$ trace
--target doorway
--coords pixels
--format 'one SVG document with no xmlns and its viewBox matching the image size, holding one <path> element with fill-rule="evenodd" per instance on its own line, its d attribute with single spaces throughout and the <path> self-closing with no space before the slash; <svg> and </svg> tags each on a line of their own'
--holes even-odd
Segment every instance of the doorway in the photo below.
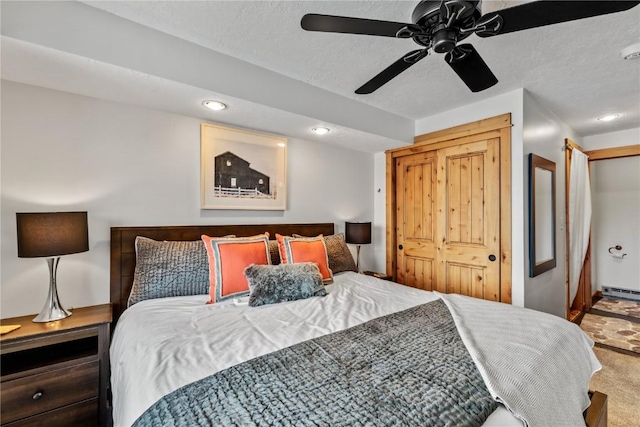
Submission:
<svg viewBox="0 0 640 427">
<path fill-rule="evenodd" d="M 570 273 L 569 259 L 570 255 L 568 249 L 566 263 L 567 273 L 566 287 L 567 289 L 567 319 L 573 321 L 578 319 L 586 312 L 591 309 L 593 295 L 594 295 L 592 283 L 592 258 L 591 253 L 592 247 L 590 242 L 588 247 L 580 273 L 580 277 L 578 283 L 578 289 L 575 297 L 572 301 L 569 281 Z M 640 145 L 634 145 L 603 149 L 583 151 L 581 147 L 569 139 L 566 139 L 565 166 L 566 179 L 565 182 L 565 200 L 568 200 L 569 195 L 571 164 L 571 157 L 573 150 L 578 150 L 582 151 L 589 157 L 588 161 L 591 169 L 592 162 L 629 157 L 640 156 Z M 566 221 L 566 242 L 567 248 L 569 248 L 569 208 L 567 202 Z"/>
</svg>

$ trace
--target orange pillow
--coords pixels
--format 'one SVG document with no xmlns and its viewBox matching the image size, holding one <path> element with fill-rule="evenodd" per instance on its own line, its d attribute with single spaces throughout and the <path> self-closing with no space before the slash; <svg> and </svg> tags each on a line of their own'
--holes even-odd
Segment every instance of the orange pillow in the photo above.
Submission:
<svg viewBox="0 0 640 427">
<path fill-rule="evenodd" d="M 202 235 L 201 237 L 205 244 L 208 256 L 210 285 L 209 289 L 210 299 L 206 304 L 211 304 L 235 297 L 247 295 L 249 291 L 249 285 L 243 270 L 251 264 L 266 265 L 270 264 L 268 245 L 269 233 L 261 235 L 237 238 L 218 238 Z"/>
<path fill-rule="evenodd" d="M 279 245 L 280 256 L 282 264 L 290 264 L 304 262 L 312 262 L 317 263 L 324 283 L 331 283 L 333 280 L 332 272 L 328 265 L 328 259 L 326 246 L 322 235 L 315 237 L 298 237 L 284 236 L 277 234 L 275 235 Z"/>
</svg>

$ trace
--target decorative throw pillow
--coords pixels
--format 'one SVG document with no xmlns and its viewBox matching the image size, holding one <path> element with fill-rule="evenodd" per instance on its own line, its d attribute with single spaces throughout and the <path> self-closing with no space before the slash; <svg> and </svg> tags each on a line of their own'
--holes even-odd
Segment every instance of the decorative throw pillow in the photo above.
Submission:
<svg viewBox="0 0 640 427">
<path fill-rule="evenodd" d="M 206 250 L 202 241 L 158 241 L 137 235 L 135 242 L 136 256 L 136 264 L 134 272 L 133 286 L 128 301 L 128 307 L 147 299 L 192 295 L 207 294 L 209 287 L 209 269 Z"/>
<path fill-rule="evenodd" d="M 322 280 L 322 276 L 316 263 L 305 262 L 305 263 L 270 265 L 252 265 L 246 268 L 244 273 L 249 283 L 250 288 L 249 305 L 253 307 L 264 305 L 309 298 L 316 296 L 327 296 Z"/>
<path fill-rule="evenodd" d="M 358 272 L 353 256 L 348 247 L 343 233 L 339 233 L 333 235 L 323 236 L 327 251 L 328 259 L 328 264 L 333 274 L 348 271 Z M 295 234 L 293 234 L 293 237 L 305 237 Z"/>
<path fill-rule="evenodd" d="M 278 240 L 270 240 L 269 243 L 269 249 L 271 264 L 274 265 L 278 265 L 281 263 L 279 251 L 279 245 L 277 241 Z"/>
<path fill-rule="evenodd" d="M 281 261 L 282 264 L 291 264 L 303 262 L 312 262 L 317 263 L 324 283 L 330 283 L 333 281 L 333 275 L 331 270 L 328 265 L 327 250 L 322 235 L 315 237 L 301 237 L 283 236 L 276 233 L 276 240 L 278 241 Z"/>
<path fill-rule="evenodd" d="M 235 238 L 215 238 L 204 235 L 201 236 L 205 244 L 208 257 L 209 273 L 209 291 L 210 299 L 207 304 L 219 302 L 223 300 L 248 294 L 249 286 L 243 270 L 251 264 L 270 264 L 268 245 L 269 233 L 256 236 Z"/>
</svg>

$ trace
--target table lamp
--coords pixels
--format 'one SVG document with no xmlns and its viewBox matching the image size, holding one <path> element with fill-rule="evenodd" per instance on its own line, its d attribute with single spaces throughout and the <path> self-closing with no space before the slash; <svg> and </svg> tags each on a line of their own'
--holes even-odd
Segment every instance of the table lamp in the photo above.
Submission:
<svg viewBox="0 0 640 427">
<path fill-rule="evenodd" d="M 345 239 L 346 243 L 356 244 L 357 256 L 356 266 L 359 272 L 361 271 L 359 264 L 360 249 L 362 244 L 371 244 L 371 222 L 346 222 L 345 233 Z"/>
<path fill-rule="evenodd" d="M 58 296 L 56 281 L 57 266 L 62 255 L 84 252 L 89 250 L 87 212 L 51 212 L 47 213 L 16 213 L 17 233 L 18 257 L 28 258 L 37 257 L 46 257 L 50 273 L 50 282 L 47 300 L 41 312 L 34 318 L 32 322 L 50 322 L 68 317 L 72 314 L 61 306 Z"/>
</svg>

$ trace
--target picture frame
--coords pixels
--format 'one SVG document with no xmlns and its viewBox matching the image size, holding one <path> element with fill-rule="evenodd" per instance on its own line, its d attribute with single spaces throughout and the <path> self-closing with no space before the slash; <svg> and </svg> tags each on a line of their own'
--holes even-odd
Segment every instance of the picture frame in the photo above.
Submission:
<svg viewBox="0 0 640 427">
<path fill-rule="evenodd" d="M 285 137 L 208 123 L 201 123 L 201 209 L 268 210 L 286 210 L 287 190 L 286 172 L 287 160 L 287 141 Z"/>
</svg>

